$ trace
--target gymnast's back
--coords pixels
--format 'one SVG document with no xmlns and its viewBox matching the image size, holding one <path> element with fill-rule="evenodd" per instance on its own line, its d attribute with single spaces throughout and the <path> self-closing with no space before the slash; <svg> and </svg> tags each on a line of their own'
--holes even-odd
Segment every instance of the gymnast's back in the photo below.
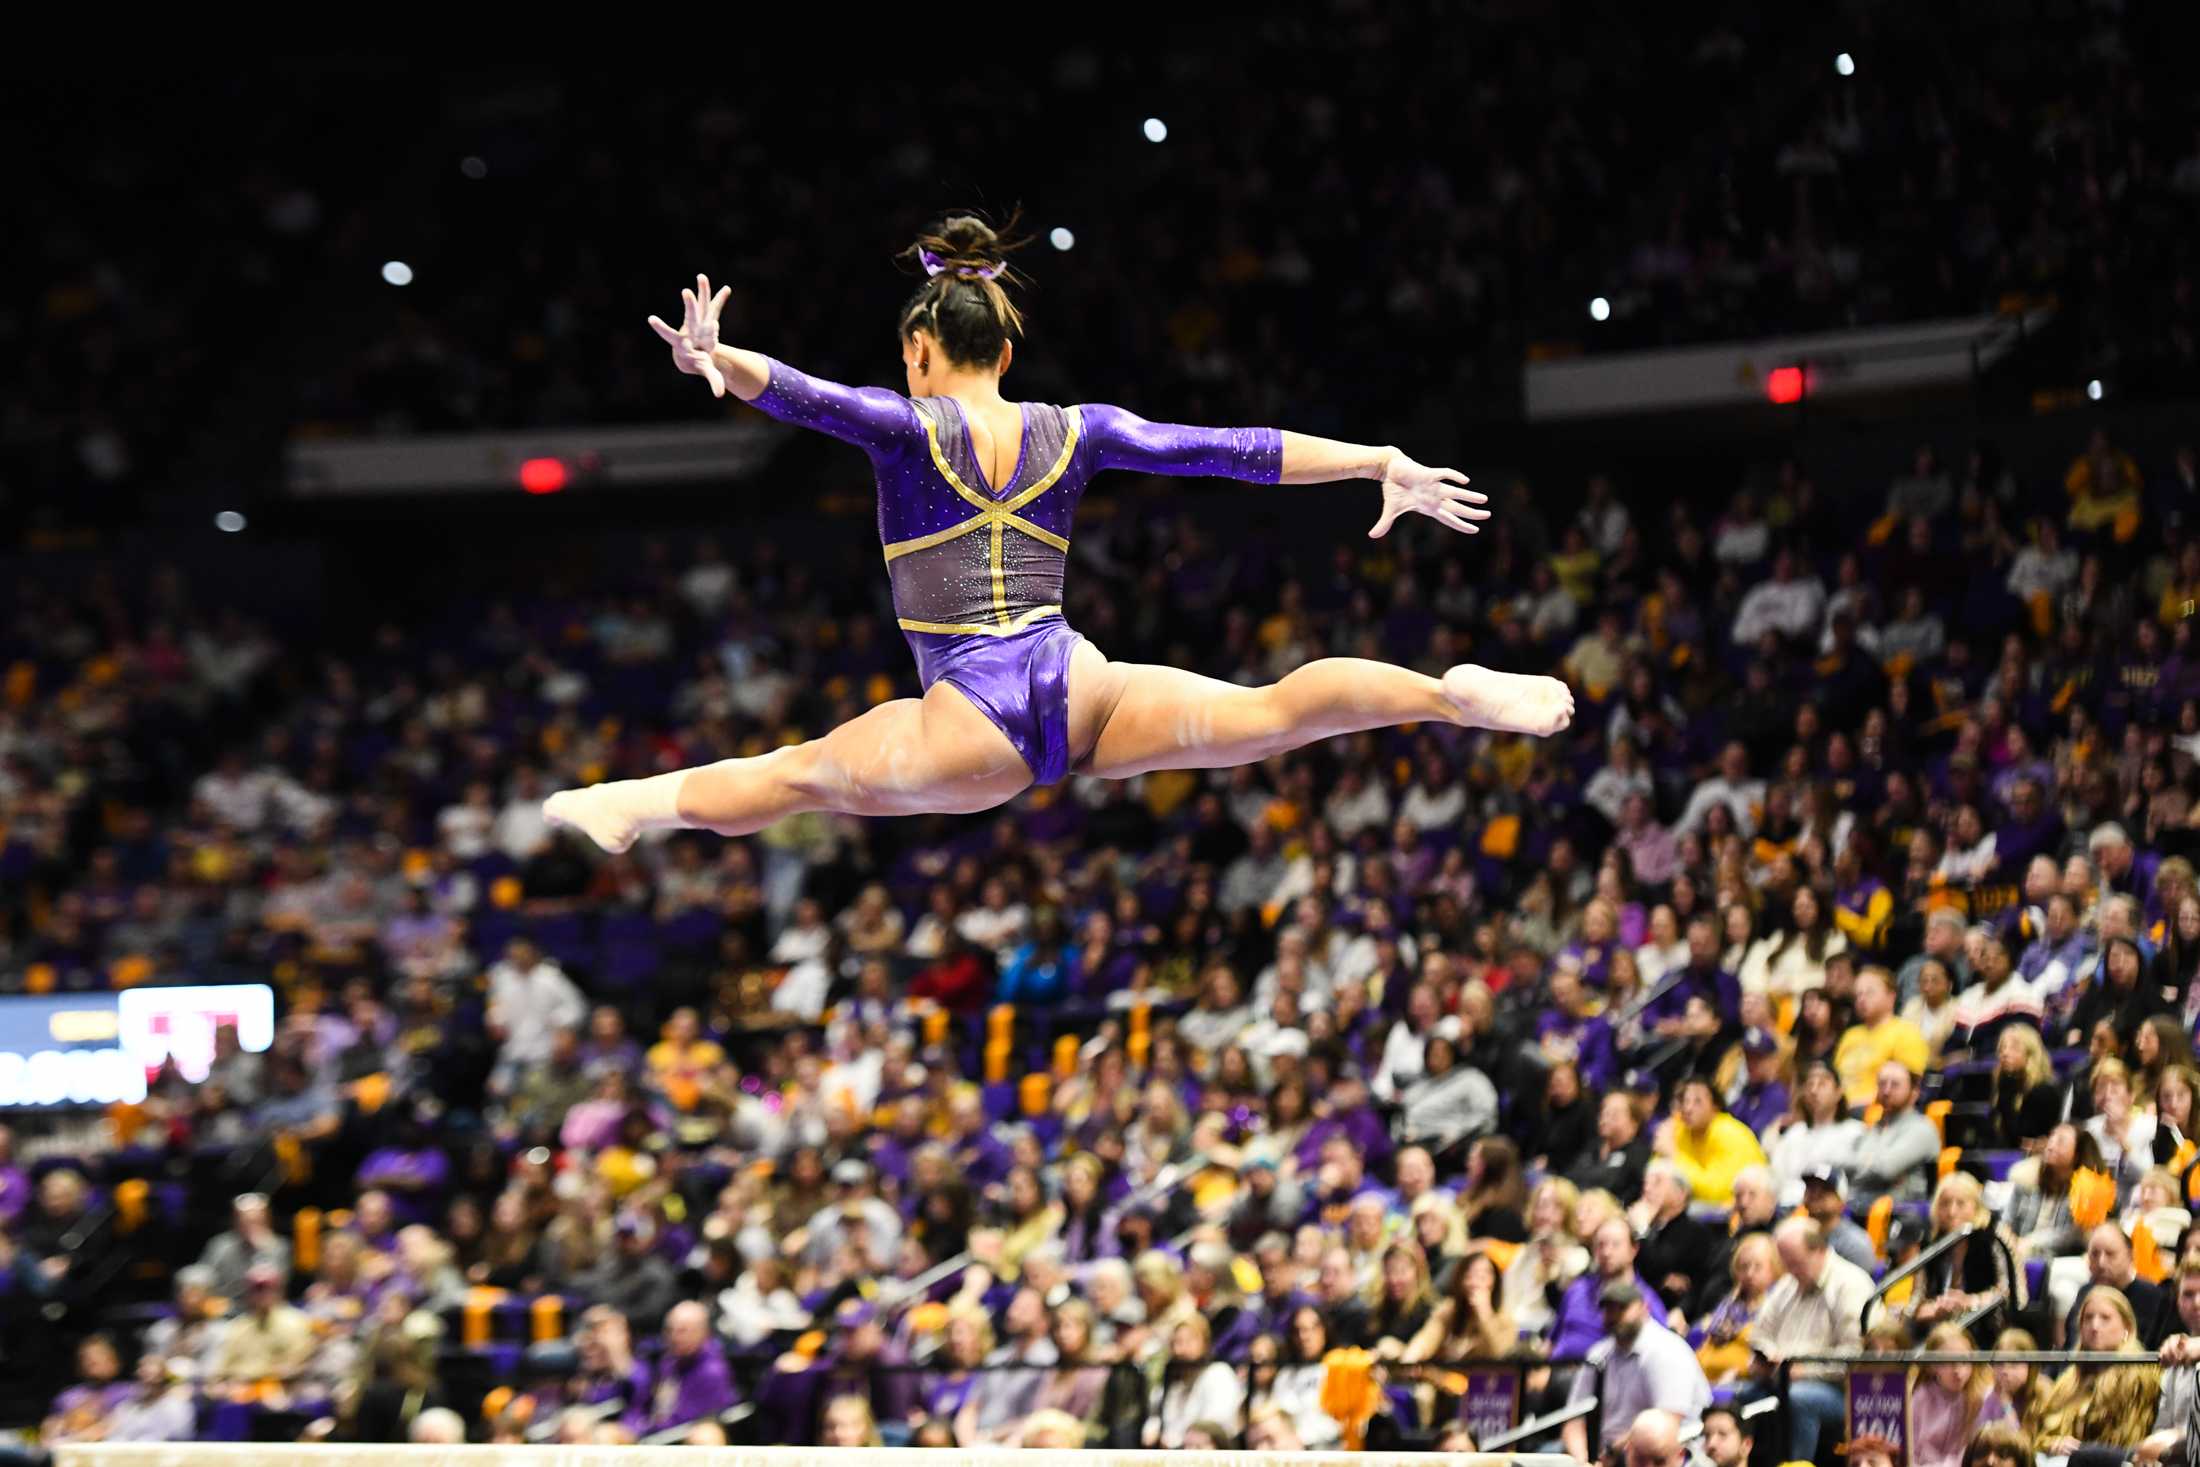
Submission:
<svg viewBox="0 0 2200 1467">
<path fill-rule="evenodd" d="M 1021 446 L 1005 484 L 989 486 L 977 462 L 962 405 L 952 397 L 911 398 L 880 388 L 853 388 L 811 376 L 769 357 L 770 378 L 753 405 L 777 420 L 829 434 L 863 449 L 872 460 L 878 485 L 878 523 L 900 625 L 909 633 L 1002 635 L 1059 613 L 1071 522 L 1090 477 L 1103 469 L 1276 483 L 1281 472 L 1281 433 L 1273 428 L 1204 428 L 1152 423 L 1116 407 L 1094 404 L 1066 408 L 1041 403 L 1021 403 Z"/>
</svg>

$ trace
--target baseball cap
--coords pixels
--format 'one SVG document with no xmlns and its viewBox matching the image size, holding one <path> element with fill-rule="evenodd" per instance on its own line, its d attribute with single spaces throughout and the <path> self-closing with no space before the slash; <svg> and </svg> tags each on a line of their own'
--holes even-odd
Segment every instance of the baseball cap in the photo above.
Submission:
<svg viewBox="0 0 2200 1467">
<path fill-rule="evenodd" d="M 1778 1053 L 1779 1047 L 1778 1039 L 1769 1031 L 1759 1026 L 1753 1026 L 1745 1031 L 1742 1042 L 1745 1055 L 1753 1057 Z"/>
<path fill-rule="evenodd" d="M 1598 1292 L 1598 1303 L 1601 1308 L 1623 1307 L 1642 1302 L 1643 1295 L 1632 1280 L 1622 1278 L 1605 1283 Z"/>
<path fill-rule="evenodd" d="M 863 1162 L 852 1158 L 843 1160 L 834 1165 L 829 1174 L 831 1182 L 838 1185 L 862 1185 L 869 1179 L 869 1171 Z"/>
<path fill-rule="evenodd" d="M 833 1323 L 838 1327 L 849 1329 L 859 1328 L 874 1321 L 878 1316 L 878 1308 L 867 1300 L 853 1299 L 843 1303 L 833 1316 Z"/>
<path fill-rule="evenodd" d="M 1802 1179 L 1806 1190 L 1814 1186 L 1829 1188 L 1845 1200 L 1847 1193 L 1847 1183 L 1845 1173 L 1841 1168 L 1829 1166 L 1820 1166 L 1804 1172 Z"/>
<path fill-rule="evenodd" d="M 1657 1096 L 1663 1090 L 1656 1072 L 1648 1069 L 1636 1069 L 1628 1072 L 1624 1079 L 1624 1084 L 1627 1090 L 1640 1095 Z"/>
</svg>

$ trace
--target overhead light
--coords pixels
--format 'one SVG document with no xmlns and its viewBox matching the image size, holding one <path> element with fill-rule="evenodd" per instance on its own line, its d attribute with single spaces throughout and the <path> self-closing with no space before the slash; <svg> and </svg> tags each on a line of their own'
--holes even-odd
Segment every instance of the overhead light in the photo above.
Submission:
<svg viewBox="0 0 2200 1467">
<path fill-rule="evenodd" d="M 2086 386 L 2086 396 L 2093 401 L 2100 401 L 2104 395 L 2104 385 L 2099 379 L 2091 379 Z"/>
<path fill-rule="evenodd" d="M 381 276 L 389 285 L 402 287 L 410 284 L 414 278 L 414 272 L 408 264 L 399 260 L 390 260 L 381 267 Z"/>
<path fill-rule="evenodd" d="M 225 510 L 216 514 L 214 522 L 218 530 L 228 533 L 237 533 L 243 531 L 247 524 L 246 518 L 242 513 L 232 510 Z"/>
<path fill-rule="evenodd" d="M 1588 307 L 1589 313 L 1593 320 L 1600 322 L 1607 320 L 1611 313 L 1610 303 L 1606 297 L 1598 296 L 1591 299 Z"/>
<path fill-rule="evenodd" d="M 1147 140 L 1157 144 L 1163 142 L 1169 133 L 1164 121 L 1150 116 L 1143 123 L 1143 133 Z"/>
<path fill-rule="evenodd" d="M 1850 53 L 1842 52 L 1837 55 L 1834 63 L 1835 69 L 1840 76 L 1847 77 L 1853 75 L 1855 70 L 1855 63 Z"/>
<path fill-rule="evenodd" d="M 1074 247 L 1075 241 L 1074 233 L 1067 228 L 1058 226 L 1051 230 L 1048 240 L 1057 251 L 1067 251 Z"/>
</svg>

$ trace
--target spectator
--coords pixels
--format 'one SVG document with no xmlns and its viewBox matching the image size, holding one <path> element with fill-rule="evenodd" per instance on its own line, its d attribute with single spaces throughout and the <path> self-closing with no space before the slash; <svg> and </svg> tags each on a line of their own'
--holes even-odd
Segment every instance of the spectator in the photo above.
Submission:
<svg viewBox="0 0 2200 1467">
<path fill-rule="evenodd" d="M 503 959 L 488 974 L 487 1029 L 498 1043 L 497 1060 L 500 1090 L 508 1092 L 527 1069 L 551 1058 L 558 1030 L 577 1028 L 589 1014 L 586 1001 L 570 979 L 527 938 L 517 937 L 508 942 Z"/>
<path fill-rule="evenodd" d="M 675 1304 L 663 1317 L 664 1348 L 643 1398 L 628 1410 L 622 1423 L 640 1439 L 718 1417 L 739 1403 L 725 1359 L 711 1332 L 708 1311 L 700 1304 L 690 1301 Z"/>
<path fill-rule="evenodd" d="M 289 1242 L 273 1232 L 267 1197 L 256 1192 L 238 1195 L 232 1205 L 232 1227 L 211 1239 L 199 1259 L 199 1267 L 208 1273 L 207 1286 L 213 1296 L 233 1307 L 245 1297 L 248 1273 L 255 1264 L 266 1263 L 275 1269 L 280 1282 L 288 1281 L 292 1256 Z"/>
<path fill-rule="evenodd" d="M 1591 1239 L 1592 1268 L 1565 1287 L 1554 1321 L 1550 1352 L 1553 1358 L 1580 1358 L 1604 1335 L 1601 1295 L 1607 1285 L 1624 1282 L 1634 1284 L 1652 1319 L 1663 1326 L 1668 1314 L 1660 1298 L 1637 1273 L 1638 1251 L 1631 1225 L 1622 1217 L 1613 1217 L 1597 1227 Z"/>
<path fill-rule="evenodd" d="M 2092 1290 L 2081 1305 L 2075 1337 L 2083 1350 L 2133 1355 L 2139 1359 L 2132 1365 L 2073 1364 L 2054 1381 L 2043 1404 L 2039 1450 L 2065 1457 L 2083 1447 L 2135 1448 L 2146 1438 L 2156 1418 L 2160 1392 L 2160 1373 L 2147 1356 L 2132 1310 L 2124 1295 L 2112 1287 Z"/>
<path fill-rule="evenodd" d="M 1923 1035 L 1914 1023 L 1895 1015 L 1895 989 L 1892 977 L 1883 970 L 1872 966 L 1857 974 L 1854 1004 L 1857 1022 L 1842 1035 L 1835 1054 L 1835 1070 L 1841 1078 L 1844 1095 L 1850 1107 L 1870 1105 L 1877 1088 L 1879 1074 L 1889 1063 L 1897 1064 L 1914 1075 L 1922 1075 L 1929 1067 L 1929 1052 Z"/>
<path fill-rule="evenodd" d="M 1867 1231 L 1847 1214 L 1848 1185 L 1845 1171 L 1835 1167 L 1819 1167 L 1805 1174 L 1801 1205 L 1806 1216 L 1817 1222 L 1832 1251 L 1855 1267 L 1870 1272 L 1878 1267 L 1876 1251 Z"/>
<path fill-rule="evenodd" d="M 1716 1261 L 1717 1242 L 1709 1227 L 1691 1216 L 1688 1209 L 1692 1198 L 1689 1181 L 1681 1167 L 1661 1158 L 1652 1162 L 1645 1171 L 1643 1197 L 1629 1212 L 1639 1238 L 1638 1266 L 1670 1310 L 1685 1312 Z"/>
<path fill-rule="evenodd" d="M 1236 1435 L 1245 1392 L 1235 1370 L 1222 1361 L 1208 1359 L 1211 1337 L 1205 1317 L 1192 1313 L 1170 1331 L 1168 1350 L 1145 1429 L 1146 1445 L 1174 1449 L 1183 1448 L 1194 1423 L 1213 1422 L 1230 1438 Z"/>
<path fill-rule="evenodd" d="M 1755 1439 L 1747 1424 L 1732 1406 L 1714 1405 L 1703 1413 L 1701 1444 L 1703 1455 L 1710 1467 L 1744 1467 L 1751 1459 Z"/>
<path fill-rule="evenodd" d="M 1863 1311 L 1874 1290 L 1870 1274 L 1832 1253 L 1821 1226 L 1809 1219 L 1789 1219 L 1774 1232 L 1785 1275 L 1773 1288 L 1757 1318 L 1750 1347 L 1757 1357 L 1757 1395 L 1762 1396 L 1776 1366 L 1795 1356 L 1850 1353 L 1860 1350 Z M 1838 1429 L 1846 1409 L 1841 1387 L 1844 1372 L 1837 1366 L 1797 1364 L 1788 1375 L 1789 1460 L 1812 1460 L 1822 1434 Z"/>
<path fill-rule="evenodd" d="M 1769 1231 L 1747 1233 L 1735 1243 L 1730 1264 L 1731 1288 L 1711 1304 L 1699 1326 L 1703 1341 L 1698 1347 L 1698 1359 L 1711 1385 L 1721 1386 L 1745 1380 L 1751 1368 L 1750 1338 L 1757 1318 L 1781 1272 L 1779 1254 Z"/>
<path fill-rule="evenodd" d="M 1587 1353 L 1587 1365 L 1575 1375 L 1568 1399 L 1573 1403 L 1596 1397 L 1603 1428 L 1599 1456 L 1620 1446 L 1641 1413 L 1657 1410 L 1687 1423 L 1697 1420 L 1710 1402 L 1710 1390 L 1701 1367 L 1685 1342 L 1650 1316 L 1645 1297 L 1634 1284 L 1623 1279 L 1599 1286 L 1598 1302 L 1604 1318 L 1603 1335 Z M 1585 1419 L 1577 1417 L 1562 1428 L 1565 1449 L 1577 1462 L 1591 1462 Z"/>
<path fill-rule="evenodd" d="M 1878 1072 L 1877 1099 L 1882 1112 L 1877 1122 L 1864 1128 L 1857 1141 L 1849 1176 L 1852 1206 L 1867 1209 L 1882 1196 L 1893 1196 L 1897 1202 L 1923 1199 L 1942 1144 L 1936 1125 L 1915 1110 L 1918 1076 L 1899 1061 L 1889 1061 Z"/>
<path fill-rule="evenodd" d="M 2154 1351 L 2179 1323 L 2175 1302 L 2158 1284 L 2137 1277 L 2130 1240 L 2117 1224 L 2106 1221 L 2090 1232 L 2085 1260 L 2088 1276 L 2067 1313 L 2058 1317 L 2057 1344 L 2082 1337 L 2087 1300 L 2105 1292 L 2119 1302 L 2140 1347 Z"/>
<path fill-rule="evenodd" d="M 1686 1180 L 1695 1200 L 1729 1206 L 1733 1201 L 1733 1178 L 1745 1167 L 1765 1164 L 1766 1156 L 1749 1128 L 1723 1111 L 1714 1086 L 1706 1079 L 1691 1077 L 1679 1086 L 1675 1115 L 1659 1133 L 1655 1150 L 1668 1159 Z"/>
<path fill-rule="evenodd" d="M 1640 1196 L 1641 1180 L 1651 1154 L 1651 1145 L 1641 1134 L 1641 1125 L 1631 1097 L 1621 1092 L 1609 1092 L 1598 1105 L 1597 1145 L 1568 1171 L 1565 1178 L 1582 1191 L 1602 1189 L 1628 1203 Z"/>
<path fill-rule="evenodd" d="M 315 1342 L 312 1327 L 305 1314 L 282 1300 L 283 1270 L 264 1259 L 248 1266 L 242 1308 L 226 1328 L 212 1367 L 211 1382 L 217 1385 L 243 1385 L 259 1381 L 290 1382 L 305 1369 L 313 1353 Z"/>
</svg>

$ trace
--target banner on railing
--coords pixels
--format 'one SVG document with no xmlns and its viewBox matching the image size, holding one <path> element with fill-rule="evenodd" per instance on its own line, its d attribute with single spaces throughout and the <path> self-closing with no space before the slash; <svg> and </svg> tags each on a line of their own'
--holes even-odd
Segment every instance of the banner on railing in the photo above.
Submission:
<svg viewBox="0 0 2200 1467">
<path fill-rule="evenodd" d="M 1875 1435 L 1896 1445 L 1894 1467 L 1907 1467 L 1908 1417 L 1907 1408 L 1910 1368 L 1906 1365 L 1857 1365 L 1850 1366 L 1847 1383 L 1847 1422 L 1849 1439 Z"/>
<path fill-rule="evenodd" d="M 1521 1371 L 1513 1366 L 1489 1366 L 1466 1369 L 1461 1413 L 1473 1441 L 1478 1444 L 1486 1442 L 1520 1424 Z"/>
</svg>

